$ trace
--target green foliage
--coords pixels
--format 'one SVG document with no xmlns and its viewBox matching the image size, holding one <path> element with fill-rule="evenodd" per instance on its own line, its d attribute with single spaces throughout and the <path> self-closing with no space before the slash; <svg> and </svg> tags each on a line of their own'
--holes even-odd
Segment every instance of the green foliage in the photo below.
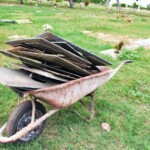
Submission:
<svg viewBox="0 0 150 150">
<path fill-rule="evenodd" d="M 122 7 L 126 7 L 126 4 L 122 3 L 119 5 Z M 113 3 L 115 4 L 112 4 L 112 7 L 117 7 L 117 3 Z"/>
<path fill-rule="evenodd" d="M 122 3 L 121 2 L 121 7 L 126 7 L 126 4 Z"/>
<path fill-rule="evenodd" d="M 139 19 L 143 22 L 146 22 L 148 20 L 145 18 L 141 18 Z"/>
<path fill-rule="evenodd" d="M 126 59 L 130 60 L 134 60 L 139 58 L 139 56 L 138 51 L 132 50 L 124 50 L 126 49 L 122 50 L 120 54 L 119 55 L 119 59 L 122 60 L 128 60 Z"/>
<path fill-rule="evenodd" d="M 119 5 L 122 7 L 126 7 L 126 4 L 122 3 Z M 116 7 L 117 5 L 117 3 L 112 4 L 113 7 Z"/>
<path fill-rule="evenodd" d="M 138 8 L 138 4 L 134 3 L 133 2 L 132 8 Z"/>
<path fill-rule="evenodd" d="M 107 0 L 92 0 L 90 1 L 97 4 L 101 3 L 99 4 L 105 4 Z"/>
<path fill-rule="evenodd" d="M 6 23 L 0 21 L 0 26 L 2 26 L 6 24 Z"/>
<path fill-rule="evenodd" d="M 112 4 L 113 7 L 116 7 L 117 5 L 117 3 Z"/>
<path fill-rule="evenodd" d="M 150 3 L 147 7 L 148 10 L 150 10 Z"/>
<path fill-rule="evenodd" d="M 57 3 L 62 2 L 62 0 L 56 0 Z"/>
<path fill-rule="evenodd" d="M 83 2 L 83 0 L 75 0 L 73 1 L 78 3 L 80 2 Z"/>
</svg>

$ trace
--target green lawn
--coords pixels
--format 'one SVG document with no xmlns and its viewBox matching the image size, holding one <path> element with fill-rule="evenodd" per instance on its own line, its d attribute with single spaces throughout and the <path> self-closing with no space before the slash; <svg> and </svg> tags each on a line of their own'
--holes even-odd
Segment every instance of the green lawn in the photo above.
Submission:
<svg viewBox="0 0 150 150">
<path fill-rule="evenodd" d="M 96 91 L 96 116 L 91 122 L 87 123 L 78 117 L 70 108 L 64 109 L 57 113 L 47 120 L 47 124 L 43 134 L 37 139 L 27 144 L 18 146 L 11 144 L 4 145 L 0 144 L 0 149 L 4 150 L 6 149 L 11 150 L 15 149 L 22 150 L 30 150 L 34 149 L 41 150 L 84 150 L 88 149 L 107 150 L 150 150 L 150 63 L 150 50 L 141 48 L 137 50 L 138 58 L 134 58 L 134 63 L 127 65 L 108 83 Z M 105 13 L 104 8 L 94 7 L 81 9 L 79 8 L 70 9 L 66 7 L 59 8 L 47 7 L 23 6 L 16 5 L 12 6 L 0 5 L 0 19 L 11 19 L 15 20 L 20 19 L 31 19 L 34 24 L 8 24 L 0 23 L 0 50 L 5 50 L 11 48 L 3 43 L 8 40 L 8 37 L 14 35 L 20 35 L 30 37 L 35 36 L 43 32 L 43 25 L 47 23 L 53 26 L 53 33 L 57 34 L 82 47 L 91 51 L 100 57 L 100 51 L 106 49 L 113 48 L 112 44 L 96 38 L 87 36 L 81 32 L 87 30 L 95 32 L 100 32 L 137 39 L 138 38 L 148 38 L 150 35 L 150 14 L 139 13 L 125 14 L 132 19 L 132 23 L 124 22 L 124 18 L 117 19 L 115 18 L 121 14 L 116 14 L 114 10 L 110 13 Z M 9 115 L 17 103 L 17 96 L 9 89 L 0 85 L 0 126 L 6 122 Z M 12 60 L 0 55 L 0 66 L 11 66 Z M 78 102 L 71 107 L 78 109 L 82 115 L 88 116 L 87 111 Z M 101 125 L 104 122 L 110 123 L 111 129 L 110 133 L 102 130 Z M 116 67 L 122 60 L 114 60 L 105 56 L 105 58 L 113 63 L 113 67 Z M 50 109 L 48 105 L 46 109 Z"/>
</svg>

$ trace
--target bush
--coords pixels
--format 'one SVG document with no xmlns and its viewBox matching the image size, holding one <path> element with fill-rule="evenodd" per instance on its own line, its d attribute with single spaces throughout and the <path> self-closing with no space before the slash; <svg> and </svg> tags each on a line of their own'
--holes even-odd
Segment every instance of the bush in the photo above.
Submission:
<svg viewBox="0 0 150 150">
<path fill-rule="evenodd" d="M 101 3 L 99 4 L 105 4 L 107 0 L 89 0 L 92 2 L 97 4 Z"/>
<path fill-rule="evenodd" d="M 132 8 L 138 8 L 138 5 L 135 3 L 133 3 Z"/>
<path fill-rule="evenodd" d="M 83 0 L 75 0 L 73 1 L 78 3 L 83 2 Z"/>
<path fill-rule="evenodd" d="M 126 7 L 126 4 L 122 3 L 121 2 L 121 7 Z"/>
<path fill-rule="evenodd" d="M 113 7 L 116 7 L 117 5 L 117 3 L 112 4 Z"/>
<path fill-rule="evenodd" d="M 148 10 L 150 10 L 150 3 L 147 7 Z"/>
<path fill-rule="evenodd" d="M 122 7 L 126 7 L 126 4 L 122 3 L 119 5 Z M 117 3 L 112 4 L 113 7 L 116 7 L 117 5 Z M 128 5 L 128 7 L 129 7 L 129 6 Z"/>
<path fill-rule="evenodd" d="M 56 0 L 56 3 L 62 2 L 62 0 Z"/>
<path fill-rule="evenodd" d="M 107 0 L 90 0 L 88 1 L 93 3 L 100 4 L 98 3 L 102 4 L 105 4 Z M 74 2 L 80 3 L 81 2 L 85 2 L 85 0 L 74 0 Z"/>
</svg>

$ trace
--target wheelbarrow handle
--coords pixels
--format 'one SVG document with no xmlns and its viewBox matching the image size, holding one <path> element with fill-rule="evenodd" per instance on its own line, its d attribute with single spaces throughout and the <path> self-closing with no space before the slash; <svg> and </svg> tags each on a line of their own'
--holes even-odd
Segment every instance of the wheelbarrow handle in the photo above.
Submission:
<svg viewBox="0 0 150 150">
<path fill-rule="evenodd" d="M 128 63 L 132 63 L 134 61 L 130 60 L 126 60 L 122 62 L 121 62 L 118 67 L 115 68 L 108 78 L 108 80 L 107 81 L 111 79 L 124 65 Z"/>
<path fill-rule="evenodd" d="M 127 63 L 132 63 L 134 61 L 132 60 L 126 60 L 124 61 L 125 65 Z"/>
</svg>

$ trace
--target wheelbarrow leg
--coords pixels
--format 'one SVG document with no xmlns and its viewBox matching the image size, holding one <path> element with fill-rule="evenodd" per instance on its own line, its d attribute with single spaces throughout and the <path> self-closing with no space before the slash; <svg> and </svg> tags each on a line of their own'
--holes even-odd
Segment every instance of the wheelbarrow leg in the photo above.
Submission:
<svg viewBox="0 0 150 150">
<path fill-rule="evenodd" d="M 86 103 L 84 103 L 81 98 L 80 103 L 85 106 L 85 108 L 89 110 L 90 114 L 90 117 L 89 118 L 85 118 L 76 110 L 72 107 L 72 109 L 79 117 L 85 121 L 90 121 L 94 118 L 95 112 L 94 107 L 94 103 L 95 97 L 94 96 L 95 92 L 93 92 L 87 96 L 90 96 L 91 98 L 91 102 L 89 107 Z"/>
</svg>

